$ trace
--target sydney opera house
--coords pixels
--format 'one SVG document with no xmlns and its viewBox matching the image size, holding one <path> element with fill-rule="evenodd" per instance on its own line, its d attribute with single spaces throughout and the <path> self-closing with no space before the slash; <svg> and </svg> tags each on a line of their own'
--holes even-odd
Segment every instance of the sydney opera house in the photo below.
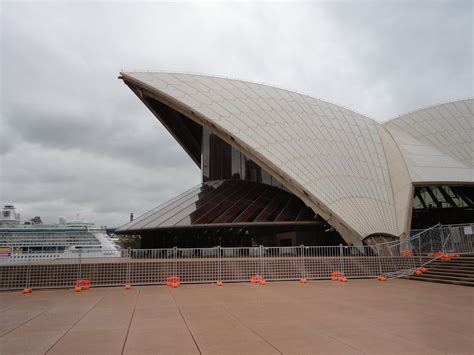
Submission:
<svg viewBox="0 0 474 355">
<path fill-rule="evenodd" d="M 456 101 L 424 109 L 401 116 L 381 124 L 367 117 L 339 106 L 301 94 L 273 87 L 243 81 L 197 75 L 143 72 L 126 72 L 119 76 L 172 135 L 202 171 L 202 183 L 119 228 L 116 233 L 140 235 L 143 248 L 171 247 L 246 246 L 256 245 L 277 246 L 303 245 L 369 244 L 408 236 L 413 229 L 427 228 L 440 222 L 446 224 L 473 222 L 474 204 L 473 99 Z"/>
</svg>

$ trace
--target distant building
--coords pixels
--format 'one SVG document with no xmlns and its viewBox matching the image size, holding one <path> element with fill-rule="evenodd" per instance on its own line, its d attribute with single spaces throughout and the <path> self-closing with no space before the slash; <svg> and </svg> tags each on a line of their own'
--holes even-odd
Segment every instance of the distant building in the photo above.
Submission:
<svg viewBox="0 0 474 355">
<path fill-rule="evenodd" d="M 260 244 L 271 246 L 297 245 L 366 244 L 408 235 L 411 229 L 428 227 L 437 223 L 458 223 L 473 222 L 474 181 L 473 172 L 473 99 L 457 101 L 417 111 L 380 124 L 369 118 L 339 106 L 304 95 L 268 86 L 235 80 L 197 75 L 141 72 L 121 74 L 121 78 L 168 130 L 202 171 L 202 184 L 122 226 L 116 233 L 141 235 L 142 247 L 246 246 Z"/>
</svg>

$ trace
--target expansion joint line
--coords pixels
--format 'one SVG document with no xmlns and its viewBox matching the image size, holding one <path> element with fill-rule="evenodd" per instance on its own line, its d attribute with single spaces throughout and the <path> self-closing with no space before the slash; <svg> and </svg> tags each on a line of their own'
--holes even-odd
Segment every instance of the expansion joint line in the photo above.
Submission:
<svg viewBox="0 0 474 355">
<path fill-rule="evenodd" d="M 47 311 L 49 310 L 47 309 L 45 309 L 34 316 L 30 318 L 16 326 L 12 329 L 0 335 L 0 337 L 3 337 L 9 334 L 19 328 L 33 320 L 37 318 L 43 314 Z"/>
<path fill-rule="evenodd" d="M 170 295 L 183 321 L 186 326 L 189 333 L 192 338 L 195 345 L 200 355 L 201 354 L 202 354 L 201 350 L 190 328 L 188 323 L 187 323 L 186 319 L 183 314 L 181 309 L 175 299 L 173 295 L 171 290 L 169 290 Z"/>
<path fill-rule="evenodd" d="M 368 355 L 363 350 L 350 344 L 343 341 L 323 331 L 317 330 L 312 329 L 311 331 L 316 334 L 322 335 L 327 337 L 337 342 L 353 349 L 359 352 L 364 355 Z"/>
<path fill-rule="evenodd" d="M 141 286 L 138 290 L 134 305 L 133 309 L 128 326 L 127 331 L 122 348 L 121 353 L 122 355 L 124 352 L 125 348 L 128 338 L 131 326 L 134 316 L 136 308 L 140 294 L 141 290 Z"/>
<path fill-rule="evenodd" d="M 98 303 L 99 303 L 102 301 L 103 297 L 100 297 L 98 301 L 93 304 L 91 308 L 89 308 L 75 323 L 70 326 L 62 336 L 51 345 L 45 353 L 45 355 L 49 353 L 50 350 L 54 348 L 54 346 L 60 342 L 74 327 L 96 307 Z"/>
<path fill-rule="evenodd" d="M 3 308 L 0 312 L 1 313 L 3 313 L 17 306 L 14 304 L 9 306 L 5 308 Z"/>
<path fill-rule="evenodd" d="M 278 353 L 283 355 L 283 352 L 282 352 L 264 337 L 237 317 L 231 312 L 227 309 L 221 305 L 220 307 L 235 320 L 241 324 L 270 346 L 278 352 Z"/>
</svg>

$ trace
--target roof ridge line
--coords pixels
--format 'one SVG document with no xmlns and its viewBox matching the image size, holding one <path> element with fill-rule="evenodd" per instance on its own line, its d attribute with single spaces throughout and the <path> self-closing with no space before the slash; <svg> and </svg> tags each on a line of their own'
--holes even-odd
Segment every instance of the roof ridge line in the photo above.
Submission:
<svg viewBox="0 0 474 355">
<path fill-rule="evenodd" d="M 373 121 L 380 125 L 384 122 L 377 120 L 372 116 L 354 109 L 335 102 L 324 99 L 318 96 L 316 96 L 296 90 L 280 86 L 272 85 L 267 83 L 254 81 L 247 79 L 235 77 L 228 77 L 223 75 L 209 74 L 200 72 L 182 71 L 151 70 L 135 70 L 129 71 L 125 70 L 121 70 L 120 73 L 152 73 L 175 74 L 180 74 L 202 76 L 206 77 L 222 79 L 238 81 L 269 87 L 275 89 L 283 90 L 292 93 L 294 93 L 314 99 L 339 107 L 357 114 Z"/>
<path fill-rule="evenodd" d="M 449 104 L 460 102 L 468 101 L 470 100 L 474 100 L 474 97 L 465 97 L 465 98 L 450 100 L 452 101 L 445 101 L 434 104 L 420 108 L 412 110 L 394 117 L 388 119 L 382 122 L 380 122 L 381 125 L 385 125 L 384 124 L 397 119 L 403 117 L 419 112 L 433 108 L 439 106 L 443 106 Z"/>
</svg>

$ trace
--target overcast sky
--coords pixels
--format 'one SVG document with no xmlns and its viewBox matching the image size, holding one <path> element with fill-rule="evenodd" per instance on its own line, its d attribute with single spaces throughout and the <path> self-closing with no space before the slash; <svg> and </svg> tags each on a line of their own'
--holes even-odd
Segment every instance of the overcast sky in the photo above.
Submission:
<svg viewBox="0 0 474 355">
<path fill-rule="evenodd" d="M 0 2 L 1 48 L 0 204 L 15 204 L 24 219 L 42 215 L 43 221 L 56 222 L 58 216 L 73 217 L 77 214 L 98 224 L 117 226 L 127 222 L 129 213 L 141 214 L 200 182 L 200 171 L 154 117 L 117 76 L 122 69 L 194 72 L 261 82 L 301 92 L 345 106 L 380 121 L 430 105 L 473 96 L 473 11 L 471 1 L 359 2 L 322 3 L 264 3 L 252 4 L 92 2 L 84 3 L 57 2 L 43 3 Z"/>
</svg>

